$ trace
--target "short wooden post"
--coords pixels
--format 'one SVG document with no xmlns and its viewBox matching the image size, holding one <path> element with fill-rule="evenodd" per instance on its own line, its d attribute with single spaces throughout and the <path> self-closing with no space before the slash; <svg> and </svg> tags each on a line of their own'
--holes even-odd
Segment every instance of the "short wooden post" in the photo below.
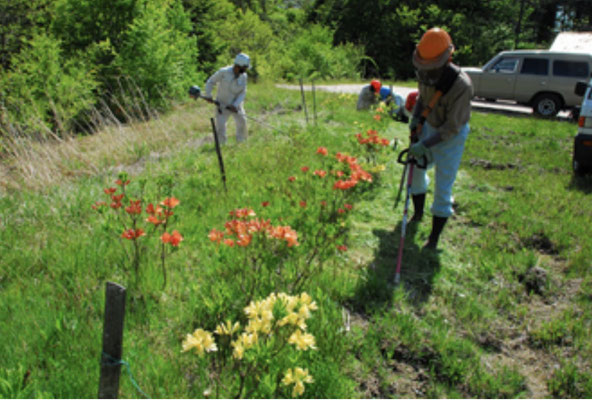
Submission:
<svg viewBox="0 0 592 400">
<path fill-rule="evenodd" d="M 105 399 L 114 399 L 118 398 L 120 372 L 121 368 L 121 362 L 125 308 L 126 288 L 113 282 L 107 282 L 106 287 L 105 312 L 104 318 L 103 341 L 100 378 L 98 398 Z"/>
<path fill-rule="evenodd" d="M 225 171 L 224 166 L 222 155 L 216 128 L 214 118 L 210 118 L 215 142 L 215 146 L 218 159 L 221 176 L 222 179 L 225 192 L 227 192 L 226 181 Z"/>
<path fill-rule="evenodd" d="M 305 97 L 302 78 L 299 78 L 299 80 L 301 92 L 302 101 L 305 114 L 306 122 L 308 126 L 309 119 L 308 121 L 308 115 Z"/>
</svg>

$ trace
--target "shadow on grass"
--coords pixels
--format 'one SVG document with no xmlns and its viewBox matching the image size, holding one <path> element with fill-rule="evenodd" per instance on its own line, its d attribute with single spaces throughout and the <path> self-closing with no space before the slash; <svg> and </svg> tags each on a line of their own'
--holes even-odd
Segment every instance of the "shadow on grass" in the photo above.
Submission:
<svg viewBox="0 0 592 400">
<path fill-rule="evenodd" d="M 354 297 L 350 300 L 356 311 L 370 313 L 374 310 L 392 306 L 393 292 L 396 287 L 394 283 L 401 232 L 401 223 L 399 223 L 393 231 L 374 230 L 373 234 L 379 238 L 379 246 L 376 252 L 374 260 L 368 266 L 365 279 L 361 280 Z M 417 233 L 418 224 L 411 223 L 407 225 L 404 245 L 399 285 L 403 285 L 409 302 L 418 308 L 426 302 L 431 294 L 434 277 L 441 268 L 439 252 L 431 250 L 425 250 L 416 243 L 415 237 Z M 424 224 L 429 222 L 423 220 Z"/>
<path fill-rule="evenodd" d="M 592 172 L 584 176 L 579 176 L 573 175 L 569 184 L 568 187 L 569 190 L 575 190 L 580 191 L 586 194 L 592 193 Z"/>
</svg>

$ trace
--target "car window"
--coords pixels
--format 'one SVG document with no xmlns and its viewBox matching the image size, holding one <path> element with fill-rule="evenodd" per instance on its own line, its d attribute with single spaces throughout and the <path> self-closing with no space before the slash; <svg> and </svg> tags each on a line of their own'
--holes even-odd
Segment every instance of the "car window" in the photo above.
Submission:
<svg viewBox="0 0 592 400">
<path fill-rule="evenodd" d="M 516 68 L 518 64 L 518 58 L 511 58 L 503 57 L 498 61 L 494 64 L 491 70 L 498 72 L 507 73 L 511 73 L 516 71 Z"/>
<path fill-rule="evenodd" d="M 567 61 L 557 60 L 553 62 L 553 75 L 557 76 L 585 78 L 589 77 L 589 66 L 587 62 Z"/>
<path fill-rule="evenodd" d="M 522 66 L 520 74 L 548 75 L 549 67 L 549 60 L 544 58 L 531 58 L 525 57 Z"/>
</svg>

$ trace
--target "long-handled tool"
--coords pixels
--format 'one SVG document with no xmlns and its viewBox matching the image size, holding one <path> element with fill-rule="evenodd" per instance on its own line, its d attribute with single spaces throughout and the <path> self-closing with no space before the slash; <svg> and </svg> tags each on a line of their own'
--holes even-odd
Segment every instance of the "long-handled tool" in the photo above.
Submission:
<svg viewBox="0 0 592 400">
<path fill-rule="evenodd" d="M 201 90 L 199 86 L 194 85 L 190 87 L 189 91 L 189 95 L 194 98 L 200 98 L 209 102 L 216 105 L 219 113 L 222 114 L 222 110 L 223 106 L 219 101 L 211 99 L 212 98 L 201 96 Z M 250 116 L 244 114 L 245 118 L 246 118 L 259 124 L 265 126 L 282 134 L 287 135 L 286 133 L 279 129 L 267 123 Z M 224 108 L 231 110 L 228 105 Z"/>
<path fill-rule="evenodd" d="M 426 156 L 422 157 L 423 163 L 420 164 L 415 158 L 408 155 L 409 149 L 405 149 L 400 153 L 397 161 L 405 166 L 401 180 L 401 185 L 395 206 L 396 206 L 401 193 L 402 185 L 405 179 L 405 175 L 408 169 L 407 180 L 406 197 L 405 201 L 403 217 L 401 225 L 401 235 L 397 259 L 397 263 L 394 281 L 395 285 L 400 282 L 400 274 L 402 263 L 402 259 L 405 237 L 408 218 L 408 212 L 410 196 L 410 192 L 413 176 L 414 166 L 426 169 L 428 161 Z M 406 160 L 403 159 L 404 155 L 407 155 Z"/>
</svg>

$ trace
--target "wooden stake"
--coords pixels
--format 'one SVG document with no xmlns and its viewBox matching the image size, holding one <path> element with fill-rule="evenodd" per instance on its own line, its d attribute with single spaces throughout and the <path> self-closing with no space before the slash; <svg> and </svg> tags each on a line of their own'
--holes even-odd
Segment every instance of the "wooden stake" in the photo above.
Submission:
<svg viewBox="0 0 592 400">
<path fill-rule="evenodd" d="M 115 283 L 107 281 L 106 288 L 105 309 L 103 335 L 103 341 L 99 389 L 98 398 L 105 399 L 114 399 L 118 398 L 120 372 L 121 368 L 121 362 L 125 307 L 126 288 Z"/>
<path fill-rule="evenodd" d="M 308 116 L 307 109 L 304 92 L 303 86 L 303 82 L 302 78 L 299 78 L 300 87 L 301 91 L 302 101 L 306 120 L 307 126 L 309 121 Z"/>
</svg>

